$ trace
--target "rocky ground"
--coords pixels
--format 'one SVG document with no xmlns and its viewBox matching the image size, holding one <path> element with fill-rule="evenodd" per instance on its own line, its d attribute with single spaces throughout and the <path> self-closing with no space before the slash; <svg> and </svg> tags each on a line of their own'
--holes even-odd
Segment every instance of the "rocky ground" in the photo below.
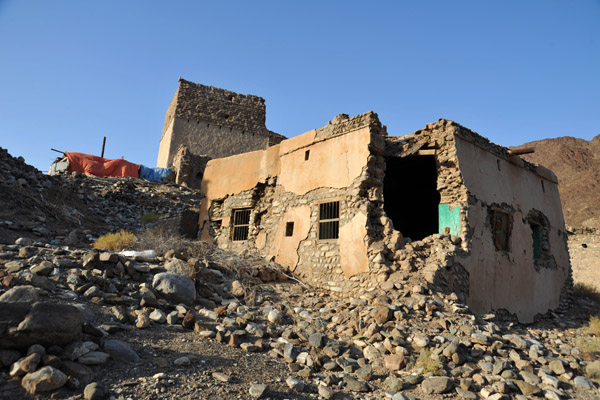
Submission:
<svg viewBox="0 0 600 400">
<path fill-rule="evenodd" d="M 586 325 L 591 315 L 599 314 L 599 304 L 589 298 L 575 298 L 568 313 L 543 315 L 533 325 L 520 325 L 493 315 L 474 315 L 452 294 L 446 294 L 416 274 L 404 274 L 385 290 L 373 289 L 354 299 L 331 296 L 298 282 L 284 269 L 262 258 L 229 254 L 211 246 L 178 238 L 172 231 L 181 212 L 197 205 L 199 195 L 185 188 L 128 179 L 100 179 L 77 176 L 50 178 L 27 168 L 23 162 L 0 151 L 0 166 L 11 164 L 0 177 L 0 200 L 6 205 L 0 215 L 0 345 L 0 399 L 34 398 L 195 399 L 423 399 L 596 399 L 600 396 L 597 339 Z M 156 252 L 118 253 L 90 250 L 89 240 L 106 231 L 144 229 L 143 214 L 170 214 L 157 223 L 171 221 L 170 230 L 145 234 L 145 245 Z M 60 207 L 43 199 L 63 199 Z"/>
</svg>

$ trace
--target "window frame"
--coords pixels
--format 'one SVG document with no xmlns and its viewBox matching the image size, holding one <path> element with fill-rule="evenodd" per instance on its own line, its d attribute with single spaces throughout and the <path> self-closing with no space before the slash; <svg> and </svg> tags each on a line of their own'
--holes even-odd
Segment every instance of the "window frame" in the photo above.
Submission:
<svg viewBox="0 0 600 400">
<path fill-rule="evenodd" d="M 342 199 L 328 199 L 330 200 L 319 202 L 318 204 L 317 235 L 319 241 L 334 241 L 339 239 L 340 214 L 341 208 Z M 325 215 L 330 218 L 322 218 L 322 207 L 329 204 L 334 204 L 337 203 L 337 208 L 334 207 L 333 211 L 337 210 L 337 216 L 331 218 L 331 215 Z M 322 231 L 322 227 L 326 226 L 333 227 L 326 231 L 332 233 L 328 235 L 322 235 L 323 230 Z M 332 210 L 324 210 L 331 212 Z M 326 236 L 328 237 L 321 237 Z"/>
<path fill-rule="evenodd" d="M 231 242 L 240 242 L 248 240 L 249 233 L 250 229 L 250 220 L 252 208 L 240 208 L 238 209 L 233 209 L 231 217 L 232 218 L 231 229 Z M 245 218 L 241 222 L 246 221 L 246 223 L 238 223 L 237 216 L 245 214 L 247 212 L 247 222 Z M 241 236 L 237 233 L 241 232 Z M 244 237 L 241 239 L 238 237 Z"/>
<path fill-rule="evenodd" d="M 504 209 L 497 207 L 491 207 L 491 226 L 492 240 L 496 251 L 511 252 L 511 245 L 512 231 L 513 225 L 512 220 L 513 212 L 510 210 Z M 502 215 L 506 218 L 506 222 L 505 227 L 498 227 L 498 215 Z M 498 234 L 503 234 L 505 243 L 504 246 L 499 245 L 498 238 Z"/>
</svg>

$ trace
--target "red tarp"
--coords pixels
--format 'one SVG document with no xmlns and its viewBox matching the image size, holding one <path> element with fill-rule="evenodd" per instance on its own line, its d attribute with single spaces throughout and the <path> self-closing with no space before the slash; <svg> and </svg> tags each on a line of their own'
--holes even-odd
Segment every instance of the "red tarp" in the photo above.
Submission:
<svg viewBox="0 0 600 400">
<path fill-rule="evenodd" d="M 139 165 L 127 161 L 123 159 L 116 159 L 110 160 L 96 156 L 81 153 L 71 152 L 65 152 L 70 164 L 69 172 L 78 172 L 102 177 L 106 177 L 110 176 L 115 177 L 122 177 L 126 176 L 138 178 Z"/>
</svg>

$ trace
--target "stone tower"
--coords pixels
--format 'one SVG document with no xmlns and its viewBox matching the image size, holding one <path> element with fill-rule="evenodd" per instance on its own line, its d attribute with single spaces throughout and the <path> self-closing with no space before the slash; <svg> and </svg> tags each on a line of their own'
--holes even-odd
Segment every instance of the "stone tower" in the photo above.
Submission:
<svg viewBox="0 0 600 400">
<path fill-rule="evenodd" d="M 284 137 L 268 130 L 265 125 L 266 117 L 265 99 L 257 96 L 240 94 L 226 90 L 194 83 L 180 78 L 178 88 L 167 110 L 161 139 L 157 163 L 157 167 L 171 167 L 177 151 L 181 145 L 185 145 L 192 154 L 206 156 L 210 158 L 220 158 L 255 150 L 264 149 L 281 141 Z"/>
</svg>

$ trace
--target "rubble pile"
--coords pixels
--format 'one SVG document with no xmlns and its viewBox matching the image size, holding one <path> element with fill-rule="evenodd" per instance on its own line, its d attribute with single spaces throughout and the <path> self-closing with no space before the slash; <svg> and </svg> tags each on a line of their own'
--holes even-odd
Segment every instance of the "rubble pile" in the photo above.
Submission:
<svg viewBox="0 0 600 400">
<path fill-rule="evenodd" d="M 587 334 L 581 320 L 557 315 L 531 328 L 496 320 L 494 315 L 474 316 L 455 294 L 438 292 L 428 283 L 418 284 L 408 272 L 398 276 L 394 288 L 373 290 L 351 300 L 332 297 L 292 281 L 283 281 L 287 272 L 258 257 L 239 258 L 205 244 L 197 254 L 170 251 L 162 258 L 143 251 L 129 257 L 115 253 L 69 248 L 23 239 L 0 248 L 0 317 L 4 331 L 0 340 L 0 360 L 4 377 L 32 394 L 55 390 L 55 397 L 66 398 L 83 393 L 84 398 L 100 398 L 85 393 L 100 392 L 114 397 L 197 398 L 219 387 L 219 398 L 306 398 L 427 399 L 442 395 L 454 398 L 523 399 L 541 397 L 549 399 L 596 398 L 600 392 L 591 377 L 600 377 L 600 362 L 577 346 L 576 339 Z M 241 370 L 248 357 L 268 356 L 275 364 L 278 378 L 265 380 L 258 371 L 251 382 L 238 382 L 235 369 L 207 370 L 203 353 L 172 354 L 160 362 L 154 361 L 157 342 L 142 335 L 180 334 L 189 344 L 202 343 L 233 351 Z M 589 312 L 599 305 L 580 298 L 578 305 Z M 278 282 L 261 283 L 260 277 Z"/>
<path fill-rule="evenodd" d="M 74 245 L 81 241 L 86 242 L 105 233 L 124 229 L 134 231 L 148 226 L 143 217 L 153 213 L 164 222 L 170 221 L 176 225 L 177 221 L 186 210 L 198 208 L 202 197 L 198 191 L 170 183 L 159 183 L 133 178 L 100 178 L 76 173 L 53 176 L 46 175 L 25 163 L 22 157 L 14 158 L 4 149 L 0 148 L 0 200 L 3 206 L 0 212 L 0 236 L 6 240 L 12 241 L 21 236 L 37 238 L 47 241 L 54 240 L 63 243 Z"/>
</svg>

